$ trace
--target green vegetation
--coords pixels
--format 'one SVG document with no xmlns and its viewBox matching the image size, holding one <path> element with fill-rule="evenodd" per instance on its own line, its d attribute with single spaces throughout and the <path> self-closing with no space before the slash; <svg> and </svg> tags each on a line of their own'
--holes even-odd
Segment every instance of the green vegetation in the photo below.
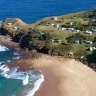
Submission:
<svg viewBox="0 0 96 96">
<path fill-rule="evenodd" d="M 96 69 L 96 31 L 96 10 L 94 10 L 92 11 L 84 12 L 71 14 L 63 16 L 55 17 L 57 16 L 53 17 L 46 18 L 38 22 L 36 22 L 35 26 L 30 26 L 27 24 L 22 26 L 12 19 L 13 20 L 9 19 L 5 20 L 2 25 L 3 25 L 1 29 L 2 29 L 1 32 L 8 32 L 5 34 L 9 34 L 12 36 L 12 40 L 19 43 L 21 47 L 26 49 L 32 50 L 34 49 L 40 52 L 47 54 L 59 56 L 62 56 L 66 58 L 73 58 L 87 64 L 94 69 Z M 19 29 L 14 28 L 16 29 L 13 31 L 11 30 L 13 30 L 12 28 L 17 26 Z M 10 21 L 12 24 L 13 25 L 8 24 Z M 4 31 L 5 30 L 7 31 Z"/>
</svg>

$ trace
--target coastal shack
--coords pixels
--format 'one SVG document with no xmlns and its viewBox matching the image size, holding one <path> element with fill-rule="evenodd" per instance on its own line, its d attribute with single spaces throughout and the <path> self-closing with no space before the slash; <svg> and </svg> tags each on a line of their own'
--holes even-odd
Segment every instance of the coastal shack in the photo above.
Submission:
<svg viewBox="0 0 96 96">
<path fill-rule="evenodd" d="M 14 23 L 8 22 L 7 25 L 12 26 L 13 24 Z"/>
<path fill-rule="evenodd" d="M 96 47 L 90 47 L 89 49 L 91 52 L 96 50 Z"/>
<path fill-rule="evenodd" d="M 57 43 L 62 43 L 63 41 L 59 39 L 53 39 L 52 42 Z"/>
<path fill-rule="evenodd" d="M 54 17 L 54 20 L 57 21 L 58 19 L 58 17 Z"/>
<path fill-rule="evenodd" d="M 83 41 L 87 44 L 93 44 L 93 42 L 91 41 L 84 40 L 86 41 Z"/>
<path fill-rule="evenodd" d="M 84 32 L 86 34 L 92 35 L 93 32 L 91 31 L 86 30 L 88 31 Z"/>
<path fill-rule="evenodd" d="M 68 28 L 61 27 L 61 29 L 62 31 L 67 29 Z"/>
<path fill-rule="evenodd" d="M 53 27 L 55 27 L 55 24 L 53 23 L 49 24 Z"/>
<path fill-rule="evenodd" d="M 70 26 L 71 26 L 75 23 L 73 22 L 68 22 L 67 24 Z"/>
<path fill-rule="evenodd" d="M 18 30 L 20 28 L 16 27 L 13 27 L 14 30 Z"/>
<path fill-rule="evenodd" d="M 96 29 L 92 29 L 92 32 L 96 32 Z"/>
<path fill-rule="evenodd" d="M 75 32 L 75 29 L 73 28 L 68 28 L 66 29 L 72 32 Z"/>
</svg>

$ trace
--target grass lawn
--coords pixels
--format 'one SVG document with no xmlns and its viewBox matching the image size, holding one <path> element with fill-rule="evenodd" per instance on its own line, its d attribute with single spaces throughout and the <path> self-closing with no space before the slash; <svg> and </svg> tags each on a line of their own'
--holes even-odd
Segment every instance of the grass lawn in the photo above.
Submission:
<svg viewBox="0 0 96 96">
<path fill-rule="evenodd" d="M 38 26 L 39 29 L 43 31 L 51 34 L 54 40 L 55 39 L 57 38 L 64 41 L 66 41 L 66 37 L 68 37 L 72 35 L 72 34 L 76 34 L 75 33 L 70 32 L 66 30 L 62 31 L 63 30 L 57 30 L 59 29 L 48 26 Z"/>
</svg>

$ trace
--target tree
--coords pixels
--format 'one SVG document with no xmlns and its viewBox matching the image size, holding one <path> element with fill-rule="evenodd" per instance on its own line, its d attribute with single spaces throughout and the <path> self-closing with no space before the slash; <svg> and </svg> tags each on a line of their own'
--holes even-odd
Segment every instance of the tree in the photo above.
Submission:
<svg viewBox="0 0 96 96">
<path fill-rule="evenodd" d="M 67 38 L 66 38 L 68 42 L 69 43 L 70 43 L 74 44 L 77 40 L 81 43 L 83 43 L 86 37 L 87 36 L 82 35 L 84 34 L 76 33 L 78 34 L 75 34 Z"/>
</svg>

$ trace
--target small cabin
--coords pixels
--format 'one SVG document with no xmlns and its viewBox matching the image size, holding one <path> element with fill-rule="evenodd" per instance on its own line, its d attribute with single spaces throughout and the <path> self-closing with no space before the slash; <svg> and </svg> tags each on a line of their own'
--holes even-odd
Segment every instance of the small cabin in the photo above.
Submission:
<svg viewBox="0 0 96 96">
<path fill-rule="evenodd" d="M 16 27 L 13 27 L 14 30 L 18 30 L 20 28 Z"/>
<path fill-rule="evenodd" d="M 78 33 L 81 31 L 79 30 L 74 30 Z"/>
<path fill-rule="evenodd" d="M 73 28 L 67 28 L 67 30 L 72 31 L 72 32 L 76 30 Z"/>
<path fill-rule="evenodd" d="M 91 52 L 95 50 L 96 50 L 96 47 L 90 47 L 89 49 Z"/>
<path fill-rule="evenodd" d="M 92 32 L 96 32 L 96 29 L 92 29 Z"/>
<path fill-rule="evenodd" d="M 90 41 L 85 40 L 85 43 L 88 44 L 94 44 L 92 43 L 94 42 Z"/>
<path fill-rule="evenodd" d="M 57 21 L 58 19 L 58 17 L 54 17 L 54 20 Z"/>
<path fill-rule="evenodd" d="M 80 41 L 78 40 L 74 42 L 76 43 L 74 44 L 80 44 Z"/>
<path fill-rule="evenodd" d="M 67 24 L 71 26 L 75 23 L 73 22 L 68 22 Z"/>
<path fill-rule="evenodd" d="M 96 19 L 92 19 L 93 22 L 96 22 Z"/>
<path fill-rule="evenodd" d="M 7 25 L 12 26 L 13 23 L 9 22 L 8 21 Z"/>
<path fill-rule="evenodd" d="M 50 25 L 53 27 L 56 25 L 53 23 Z"/>
<path fill-rule="evenodd" d="M 58 28 L 61 26 L 58 24 L 55 26 Z"/>
<path fill-rule="evenodd" d="M 88 29 L 85 33 L 86 34 L 90 34 L 91 36 L 93 32 L 92 31 L 88 31 Z"/>
</svg>

